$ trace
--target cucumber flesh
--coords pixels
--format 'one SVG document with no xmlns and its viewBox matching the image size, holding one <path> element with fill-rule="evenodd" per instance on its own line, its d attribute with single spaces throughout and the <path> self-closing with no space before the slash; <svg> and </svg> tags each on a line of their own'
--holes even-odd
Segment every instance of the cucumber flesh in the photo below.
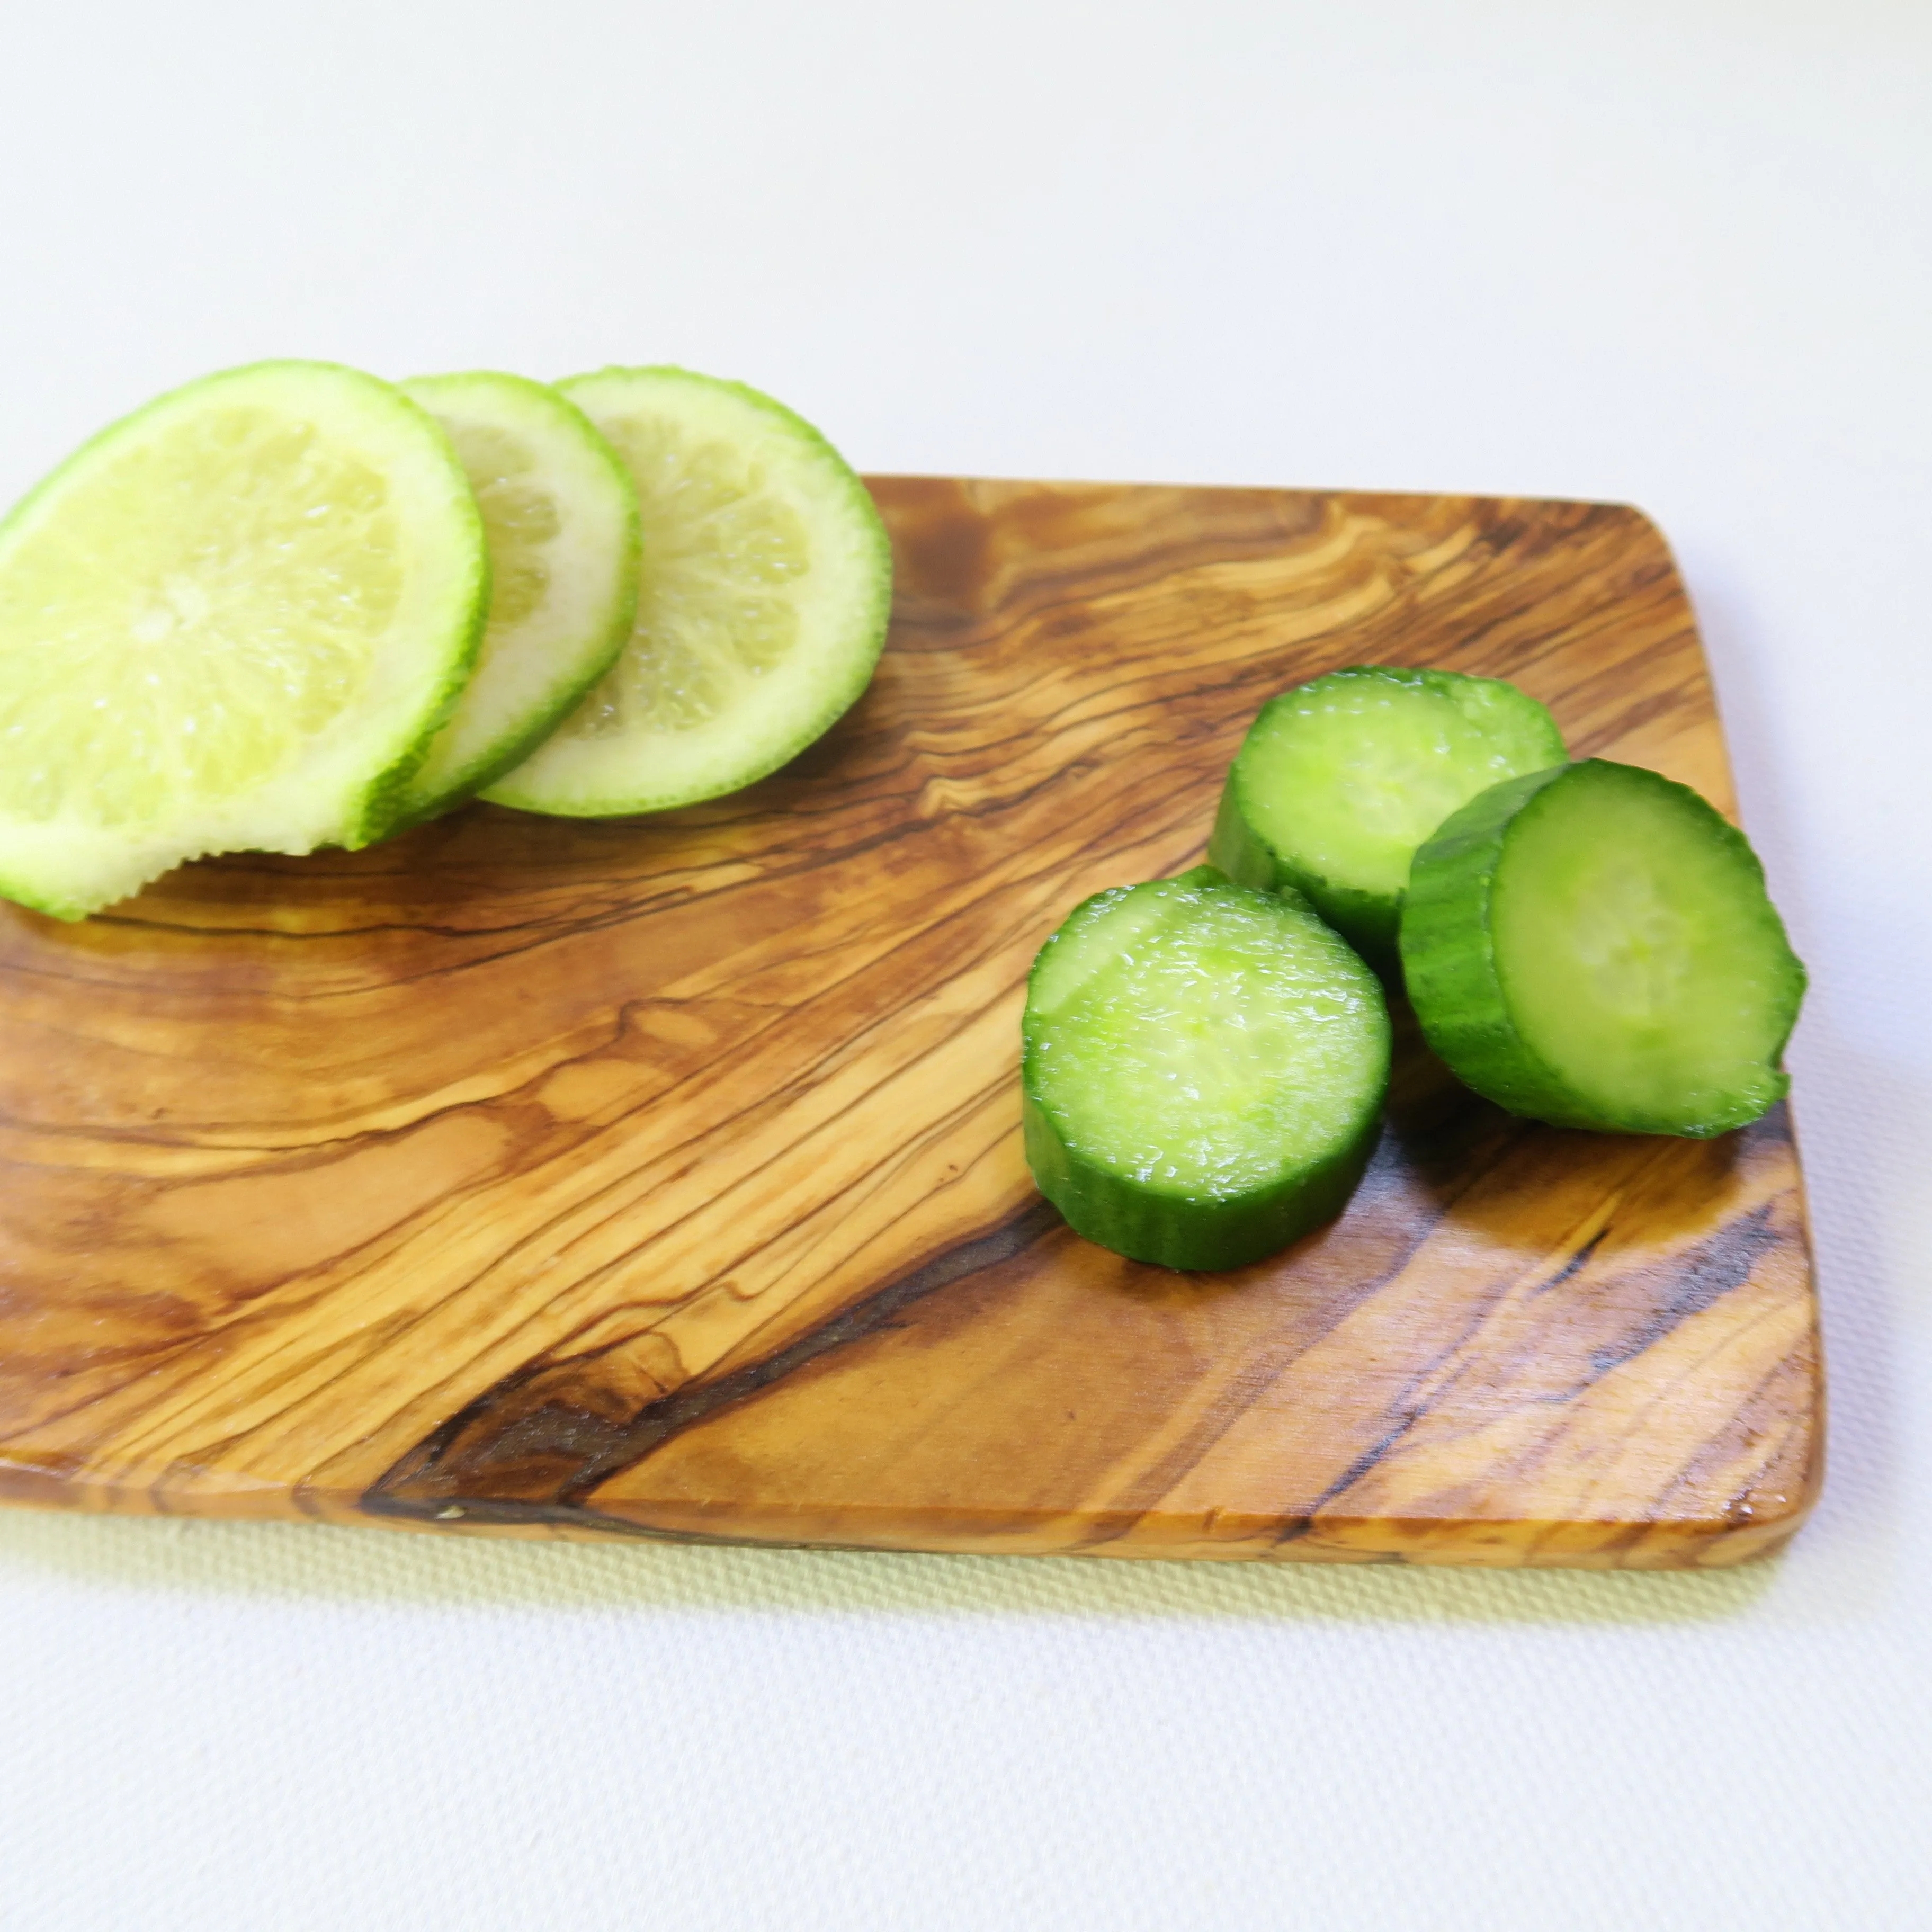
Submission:
<svg viewBox="0 0 1932 1932">
<path fill-rule="evenodd" d="M 1293 887 L 1377 964 L 1394 965 L 1401 904 L 1414 852 L 1454 810 L 1502 779 L 1562 764 L 1568 754 L 1548 710 L 1510 683 L 1448 672 L 1364 664 L 1329 674 L 1270 700 L 1258 716 L 1234 760 L 1222 797 L 1208 855 L 1232 878 L 1268 890 Z"/>
<path fill-rule="evenodd" d="M 1766 892 L 1761 866 L 1744 836 L 1695 792 L 1647 770 L 1596 759 L 1498 784 L 1453 816 L 1417 854 L 1400 931 L 1400 950 L 1408 991 L 1429 1043 L 1464 1082 L 1508 1110 L 1568 1127 L 1706 1137 L 1749 1123 L 1784 1095 L 1790 1083 L 1779 1063 L 1804 992 L 1805 976 Z"/>
<path fill-rule="evenodd" d="M 1023 1029 L 1026 1150 L 1037 1184 L 1080 1234 L 1130 1257 L 1187 1270 L 1235 1268 L 1272 1252 L 1341 1211 L 1373 1147 L 1390 1066 L 1390 1024 L 1380 983 L 1344 942 L 1303 903 L 1240 886 L 1204 866 L 1181 878 L 1112 890 L 1084 902 L 1041 949 L 1030 980 Z"/>
</svg>

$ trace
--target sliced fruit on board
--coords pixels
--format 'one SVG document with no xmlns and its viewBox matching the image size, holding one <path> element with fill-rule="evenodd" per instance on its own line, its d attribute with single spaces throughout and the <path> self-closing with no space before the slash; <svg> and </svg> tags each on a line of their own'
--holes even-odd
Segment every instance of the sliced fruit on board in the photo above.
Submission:
<svg viewBox="0 0 1932 1932">
<path fill-rule="evenodd" d="M 288 852 L 368 843 L 388 822 L 395 797 L 464 687 L 480 637 L 489 583 L 483 525 L 460 464 L 435 422 L 388 383 L 335 364 L 279 361 L 214 374 L 164 396 L 100 434 L 51 474 L 0 526 L 0 892 L 64 918 L 78 918 L 196 854 L 248 848 Z"/>
<path fill-rule="evenodd" d="M 397 828 L 437 816 L 524 760 L 574 708 L 622 652 L 635 620 L 640 547 L 636 496 L 622 463 L 581 412 L 554 388 L 513 374 L 473 372 L 418 379 L 402 385 L 404 392 L 434 416 L 451 440 L 476 495 L 488 538 L 492 584 L 488 620 L 475 669 L 456 709 L 403 790 L 397 806 Z"/>
<path fill-rule="evenodd" d="M 640 502 L 644 554 L 635 626 L 628 647 L 585 700 L 530 759 L 484 790 L 490 800 L 532 811 L 596 817 L 665 809 L 731 792 L 777 768 L 816 739 L 864 692 L 883 645 L 890 605 L 890 549 L 881 519 L 862 482 L 818 432 L 780 404 L 748 388 L 674 368 L 610 369 L 559 385 L 614 446 L 632 476 Z"/>
<path fill-rule="evenodd" d="M 1347 1202 L 1375 1143 L 1390 1070 L 1390 1026 L 1380 983 L 1355 953 L 1299 898 L 1243 887 L 1205 866 L 1180 878 L 1112 890 L 1084 902 L 1043 946 L 1031 973 L 1023 1025 L 1025 1145 L 1036 1182 L 1079 1234 L 1131 1258 L 1191 1270 L 1232 1268 L 1262 1258 L 1336 1215 Z"/>
<path fill-rule="evenodd" d="M 1707 1137 L 1754 1120 L 1788 1090 L 1780 1062 L 1806 982 L 1748 841 L 1696 792 L 1646 769 L 1594 759 L 1498 784 L 1453 815 L 1415 856 L 1400 939 L 1408 992 L 1429 1044 L 1466 1084 L 1508 1110 L 1564 1126 Z"/>
<path fill-rule="evenodd" d="M 1454 809 L 1501 779 L 1562 764 L 1568 754 L 1547 709 L 1509 682 L 1438 670 L 1363 664 L 1326 674 L 1270 700 L 1247 732 L 1223 791 L 1208 856 L 1233 878 L 1267 890 L 1293 887 L 1378 966 L 1394 965 L 1401 900 L 1414 850 Z"/>
</svg>

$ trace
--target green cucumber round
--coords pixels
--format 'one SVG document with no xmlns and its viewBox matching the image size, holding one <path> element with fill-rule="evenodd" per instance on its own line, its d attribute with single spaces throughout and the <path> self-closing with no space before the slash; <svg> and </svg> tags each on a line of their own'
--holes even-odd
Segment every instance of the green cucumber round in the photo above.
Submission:
<svg viewBox="0 0 1932 1932">
<path fill-rule="evenodd" d="M 1408 994 L 1428 1043 L 1466 1084 L 1510 1112 L 1570 1128 L 1708 1137 L 1754 1120 L 1787 1091 L 1780 1062 L 1807 984 L 1748 841 L 1696 792 L 1646 769 L 1592 759 L 1498 784 L 1452 816 L 1416 854 L 1400 927 L 1400 952 Z"/>
<path fill-rule="evenodd" d="M 1568 753 L 1548 710 L 1510 682 L 1439 670 L 1360 664 L 1326 674 L 1270 699 L 1258 715 L 1233 761 L 1208 850 L 1210 860 L 1235 880 L 1268 891 L 1293 888 L 1378 966 L 1394 966 L 1401 905 L 1414 850 L 1453 812 L 1500 780 L 1562 764 Z"/>
<path fill-rule="evenodd" d="M 1236 1268 L 1273 1252 L 1341 1212 L 1373 1148 L 1389 1074 L 1391 1030 L 1380 982 L 1348 946 L 1300 901 L 1244 887 L 1204 866 L 1183 878 L 1105 891 L 1081 904 L 1042 947 L 1033 969 L 1023 1024 L 1025 1147 L 1036 1184 L 1080 1234 L 1132 1258 L 1189 1270 Z"/>
</svg>

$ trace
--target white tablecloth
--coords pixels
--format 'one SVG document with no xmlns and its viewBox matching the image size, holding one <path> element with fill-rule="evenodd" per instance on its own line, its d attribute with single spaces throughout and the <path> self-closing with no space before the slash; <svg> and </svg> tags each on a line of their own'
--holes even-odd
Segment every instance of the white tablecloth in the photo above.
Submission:
<svg viewBox="0 0 1932 1932">
<path fill-rule="evenodd" d="M 14 0 L 0 29 L 0 496 L 10 497 L 92 427 L 188 375 L 274 353 L 334 357 L 396 374 L 485 364 L 558 374 L 615 361 L 677 360 L 770 388 L 873 470 L 1517 492 L 1637 501 L 1673 538 L 1703 621 L 1751 829 L 1814 982 L 1792 1058 L 1826 1306 L 1834 1420 L 1826 1503 L 1785 1561 L 1688 1579 L 1198 1567 L 494 1544 L 362 1532 L 0 1516 L 0 1921 L 71 1932 L 464 1932 L 545 1928 L 1859 1928 L 1932 1926 L 1932 1598 L 1928 724 L 1932 705 L 1932 8 L 1898 4 L 1119 5 L 82 4 Z"/>
</svg>

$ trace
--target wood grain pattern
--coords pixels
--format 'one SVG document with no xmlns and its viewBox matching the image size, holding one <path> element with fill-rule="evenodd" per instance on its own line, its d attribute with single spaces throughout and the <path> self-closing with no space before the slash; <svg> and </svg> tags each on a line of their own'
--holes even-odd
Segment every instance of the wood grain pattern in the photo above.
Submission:
<svg viewBox="0 0 1932 1932">
<path fill-rule="evenodd" d="M 892 641 L 869 698 L 813 752 L 742 795 L 656 820 L 572 824 L 478 806 L 370 853 L 202 862 L 80 927 L 0 913 L 0 1495 L 78 1508 L 335 1520 L 536 1534 L 625 1534 L 985 1551 L 1662 1567 L 1735 1562 L 1789 1535 L 1817 1486 L 1822 1380 L 1797 1167 L 1784 1112 L 1716 1143 L 1586 1136 L 1515 1122 L 1459 1089 L 1408 1036 L 1383 1144 L 1348 1214 L 1282 1257 L 1226 1276 L 1183 1276 L 1126 1262 L 1075 1239 L 1032 1191 L 1018 1148 L 1016 1021 L 1034 950 L 1078 898 L 1197 860 L 1227 760 L 1264 697 L 1324 668 L 1373 659 L 1507 675 L 1551 704 L 1575 748 L 1654 766 L 1731 807 L 1724 751 L 1690 611 L 1664 543 L 1633 510 L 1550 502 L 898 479 L 874 484 L 898 547 L 900 590 Z"/>
</svg>

